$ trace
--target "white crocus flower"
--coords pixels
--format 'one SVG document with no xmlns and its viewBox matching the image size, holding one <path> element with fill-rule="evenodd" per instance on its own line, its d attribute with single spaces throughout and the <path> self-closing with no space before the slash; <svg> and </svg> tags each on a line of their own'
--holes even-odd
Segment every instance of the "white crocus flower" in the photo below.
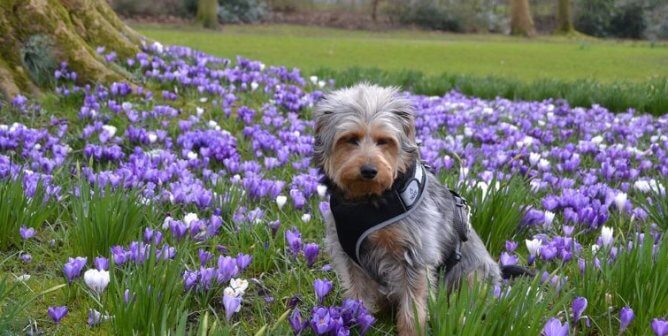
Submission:
<svg viewBox="0 0 668 336">
<path fill-rule="evenodd" d="M 549 170 L 550 166 L 550 162 L 548 160 L 541 158 L 538 162 L 538 168 L 542 170 Z"/>
<path fill-rule="evenodd" d="M 615 196 L 614 201 L 617 208 L 621 213 L 625 208 L 628 197 L 626 193 L 620 192 Z"/>
<path fill-rule="evenodd" d="M 541 246 L 542 248 L 542 244 L 541 240 L 537 239 L 532 239 L 534 240 L 525 240 L 525 243 L 530 255 L 535 256 L 539 253 Z"/>
<path fill-rule="evenodd" d="M 29 274 L 24 274 L 22 275 L 17 277 L 16 280 L 21 282 L 25 282 L 28 281 L 31 277 L 31 275 Z"/>
<path fill-rule="evenodd" d="M 287 196 L 282 195 L 278 195 L 276 198 L 276 203 L 280 210 L 281 209 L 282 209 L 286 203 L 287 201 Z"/>
<path fill-rule="evenodd" d="M 186 226 L 190 227 L 190 224 L 194 221 L 198 221 L 199 219 L 197 214 L 192 212 L 187 214 L 186 214 L 183 221 Z"/>
<path fill-rule="evenodd" d="M 613 243 L 614 239 L 613 235 L 614 229 L 610 227 L 603 226 L 601 230 L 601 242 L 603 246 L 609 246 Z"/>
<path fill-rule="evenodd" d="M 539 161 L 541 159 L 541 155 L 537 153 L 530 153 L 529 157 L 529 161 L 531 165 L 531 166 L 535 166 Z"/>
<path fill-rule="evenodd" d="M 117 128 L 111 125 L 104 125 L 103 124 L 102 129 L 109 134 L 109 137 L 113 137 L 116 134 Z"/>
<path fill-rule="evenodd" d="M 158 42 L 154 42 L 152 46 L 153 46 L 153 50 L 160 54 L 162 54 L 164 50 L 164 46 L 160 43 Z"/>
<path fill-rule="evenodd" d="M 482 193 L 482 201 L 484 201 L 485 200 L 489 189 L 489 186 L 486 182 L 482 181 L 481 181 L 476 184 L 476 187 L 480 189 Z"/>
<path fill-rule="evenodd" d="M 168 229 L 171 222 L 173 220 L 172 217 L 168 216 L 164 219 L 162 226 L 162 229 Z"/>
<path fill-rule="evenodd" d="M 555 217 L 555 213 L 554 213 L 550 211 L 545 211 L 545 225 L 549 227 L 550 226 L 551 226 Z"/>
<path fill-rule="evenodd" d="M 310 78 L 309 78 L 312 83 L 315 84 L 318 82 L 318 77 L 316 76 L 310 76 Z"/>
<path fill-rule="evenodd" d="M 189 151 L 186 156 L 190 160 L 194 160 L 198 158 L 198 154 L 192 151 Z"/>
<path fill-rule="evenodd" d="M 303 214 L 301 218 L 303 222 L 308 223 L 311 219 L 311 214 L 310 214 L 306 213 L 308 214 Z"/>
<path fill-rule="evenodd" d="M 320 184 L 318 184 L 317 188 L 317 192 L 320 197 L 323 198 L 326 196 L 327 188 L 327 186 Z"/>
<path fill-rule="evenodd" d="M 157 134 L 154 132 L 148 132 L 147 136 L 150 144 L 151 143 L 152 144 L 156 142 L 158 138 Z"/>
<path fill-rule="evenodd" d="M 252 83 L 251 81 L 250 87 L 251 85 L 251 90 L 254 91 L 259 87 L 259 84 L 257 82 L 253 81 Z"/>
<path fill-rule="evenodd" d="M 600 246 L 597 244 L 593 244 L 591 247 L 592 252 L 594 255 L 600 250 Z"/>
<path fill-rule="evenodd" d="M 105 290 L 110 281 L 110 276 L 108 271 L 102 270 L 92 269 L 88 269 L 84 274 L 84 281 L 88 287 L 99 295 Z"/>
<path fill-rule="evenodd" d="M 245 292 L 245 291 L 248 287 L 249 283 L 247 280 L 239 278 L 234 278 L 230 280 L 230 288 L 234 291 L 234 295 L 237 296 L 242 296 Z"/>
</svg>

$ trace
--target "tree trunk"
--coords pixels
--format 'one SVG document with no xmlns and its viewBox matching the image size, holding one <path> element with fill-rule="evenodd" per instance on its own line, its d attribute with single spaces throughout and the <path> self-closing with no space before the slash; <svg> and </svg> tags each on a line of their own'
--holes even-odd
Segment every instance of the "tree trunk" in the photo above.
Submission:
<svg viewBox="0 0 668 336">
<path fill-rule="evenodd" d="M 574 28 L 572 18 L 572 7 L 571 0 L 557 0 L 556 16 L 557 24 L 556 33 L 562 33 L 566 34 L 574 32 Z"/>
<path fill-rule="evenodd" d="M 36 71 L 46 72 L 48 76 L 53 76 L 54 67 L 61 61 L 67 61 L 69 68 L 78 73 L 78 81 L 82 83 L 106 82 L 128 80 L 129 75 L 119 67 L 109 66 L 95 51 L 96 47 L 101 46 L 116 52 L 121 59 L 135 56 L 140 51 L 139 46 L 144 38 L 124 24 L 115 14 L 105 0 L 0 0 L 0 94 L 9 99 L 22 92 L 38 95 L 44 82 Z"/>
<path fill-rule="evenodd" d="M 534 36 L 536 33 L 532 17 L 528 0 L 510 0 L 511 22 L 510 21 L 512 35 L 521 35 L 529 37 Z"/>
<path fill-rule="evenodd" d="M 379 2 L 381 0 L 372 0 L 372 12 L 371 14 L 372 20 L 375 24 L 377 21 L 377 14 Z"/>
<path fill-rule="evenodd" d="M 212 29 L 217 29 L 219 25 L 218 18 L 218 0 L 199 0 L 198 3 L 197 17 L 197 21 L 205 28 Z"/>
</svg>

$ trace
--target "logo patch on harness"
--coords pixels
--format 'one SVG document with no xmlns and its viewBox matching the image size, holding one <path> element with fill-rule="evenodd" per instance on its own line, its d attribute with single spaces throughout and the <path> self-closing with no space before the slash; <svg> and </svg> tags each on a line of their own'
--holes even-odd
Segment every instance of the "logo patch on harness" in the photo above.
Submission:
<svg viewBox="0 0 668 336">
<path fill-rule="evenodd" d="M 413 205 L 419 196 L 420 190 L 417 180 L 413 179 L 401 194 L 402 199 L 407 207 L 409 207 Z"/>
</svg>

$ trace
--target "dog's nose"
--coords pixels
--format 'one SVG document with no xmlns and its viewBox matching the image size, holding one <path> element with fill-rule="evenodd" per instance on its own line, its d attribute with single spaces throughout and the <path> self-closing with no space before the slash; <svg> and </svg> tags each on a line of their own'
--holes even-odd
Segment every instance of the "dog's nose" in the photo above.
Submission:
<svg viewBox="0 0 668 336">
<path fill-rule="evenodd" d="M 376 167 L 372 165 L 367 164 L 362 166 L 360 170 L 361 176 L 365 179 L 371 180 L 372 179 L 377 175 L 377 171 Z"/>
</svg>

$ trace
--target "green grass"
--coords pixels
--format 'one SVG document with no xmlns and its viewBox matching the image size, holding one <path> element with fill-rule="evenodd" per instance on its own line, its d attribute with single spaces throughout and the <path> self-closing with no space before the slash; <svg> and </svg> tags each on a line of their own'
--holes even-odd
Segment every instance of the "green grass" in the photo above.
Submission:
<svg viewBox="0 0 668 336">
<path fill-rule="evenodd" d="M 396 71 L 407 69 L 421 71 L 428 75 L 451 73 L 484 76 L 492 75 L 525 81 L 547 78 L 565 80 L 592 79 L 603 82 L 622 80 L 642 81 L 657 76 L 668 77 L 668 46 L 642 42 L 610 42 L 591 39 L 573 40 L 561 37 L 544 37 L 531 40 L 497 35 L 461 35 L 405 30 L 386 32 L 366 32 L 282 25 L 266 25 L 262 26 L 226 26 L 220 31 L 206 31 L 185 27 L 137 26 L 140 33 L 166 44 L 186 45 L 218 56 L 231 57 L 238 55 L 260 60 L 268 64 L 298 67 L 307 75 L 322 67 L 340 70 L 355 66 L 362 67 L 378 67 L 383 70 Z"/>
<path fill-rule="evenodd" d="M 515 100 L 526 100 L 565 99 L 571 106 L 588 107 L 597 104 L 615 112 L 624 112 L 631 108 L 656 115 L 662 115 L 668 112 L 668 77 L 656 78 L 642 82 L 622 80 L 609 83 L 602 83 L 592 79 L 579 79 L 575 81 L 567 81 L 556 79 L 538 79 L 528 82 L 493 76 L 482 76 L 451 74 L 444 74 L 436 76 L 428 76 L 421 72 L 407 70 L 394 72 L 382 70 L 378 68 L 359 68 L 355 67 L 339 71 L 329 68 L 321 68 L 315 72 L 319 77 L 334 79 L 337 87 L 346 87 L 362 81 L 367 81 L 387 86 L 392 85 L 414 93 L 435 96 L 441 95 L 452 90 L 456 90 L 466 95 L 489 99 L 500 97 Z"/>
<path fill-rule="evenodd" d="M 287 204 L 282 210 L 271 200 L 255 200 L 243 198 L 239 190 L 221 181 L 216 189 L 230 199 L 221 210 L 224 223 L 221 234 L 202 242 L 190 239 L 176 240 L 166 231 L 164 240 L 177 249 L 176 261 L 149 260 L 139 265 L 125 265 L 113 271 L 111 283 L 102 297 L 97 298 L 89 292 L 81 278 L 68 287 L 61 271 L 63 264 L 73 253 L 77 225 L 85 225 L 90 229 L 113 229 L 111 225 L 96 226 L 107 221 L 103 214 L 120 223 L 125 213 L 135 213 L 136 197 L 119 197 L 117 193 L 88 198 L 65 197 L 47 219 L 34 219 L 39 232 L 35 238 L 21 243 L 21 250 L 33 254 L 33 261 L 25 264 L 17 258 L 18 246 L 9 251 L 0 250 L 0 336 L 5 328 L 16 334 L 26 333 L 25 326 L 35 324 L 46 335 L 126 335 L 135 331 L 142 335 L 161 334 L 234 335 L 288 335 L 292 333 L 285 317 L 290 312 L 285 303 L 295 296 L 301 300 L 299 306 L 304 313 L 316 304 L 312 285 L 315 278 L 326 278 L 335 282 L 334 290 L 325 300 L 326 305 L 339 304 L 344 295 L 334 273 L 319 270 L 330 261 L 323 250 L 313 268 L 307 268 L 303 256 L 295 258 L 286 251 L 284 232 L 295 225 L 301 231 L 304 241 L 322 243 L 325 225 L 317 211 L 319 199 L 312 198 L 307 205 L 314 217 L 307 224 L 300 219 L 303 212 Z M 430 302 L 431 311 L 433 335 L 538 334 L 546 319 L 556 315 L 566 319 L 573 296 L 584 295 L 591 301 L 586 313 L 593 321 L 592 329 L 579 329 L 582 335 L 614 335 L 618 332 L 617 310 L 609 311 L 608 295 L 615 309 L 629 303 L 636 311 L 637 319 L 631 327 L 635 334 L 647 333 L 650 318 L 664 316 L 668 291 L 665 280 L 668 266 L 666 238 L 653 259 L 649 244 L 626 255 L 620 255 L 617 264 L 604 265 L 602 272 L 594 273 L 588 245 L 598 233 L 592 232 L 576 238 L 588 249 L 583 253 L 592 272 L 580 277 L 576 262 L 564 265 L 557 261 L 540 263 L 538 273 L 546 270 L 573 280 L 562 289 L 540 284 L 540 278 L 520 280 L 514 283 L 507 296 L 495 299 L 487 287 L 464 288 L 458 295 L 448 297 L 442 290 Z M 213 298 L 196 292 L 188 296 L 182 289 L 181 275 L 184 269 L 199 269 L 198 250 L 215 252 L 219 246 L 225 246 L 232 257 L 241 252 L 253 255 L 253 263 L 240 276 L 251 280 L 241 311 L 228 322 L 225 318 L 220 297 L 221 285 Z M 521 243 L 531 234 L 515 227 L 521 212 L 514 205 L 527 203 L 535 206 L 541 195 L 528 192 L 525 180 L 516 179 L 499 190 L 490 189 L 484 201 L 480 190 L 461 190 L 475 206 L 474 223 L 496 258 L 505 241 L 512 238 Z M 67 118 L 70 122 L 68 139 L 73 151 L 68 163 L 71 168 L 86 160 L 81 152 L 83 142 L 77 136 L 85 123 L 77 117 L 79 102 L 73 97 L 61 98 L 49 94 L 41 103 L 51 114 L 34 117 L 6 114 L 7 121 L 22 120 L 37 128 L 48 124 L 50 117 Z M 279 219 L 282 225 L 275 236 L 265 224 L 233 224 L 233 211 L 242 206 L 252 209 L 257 206 L 264 210 L 266 220 Z M 185 213 L 197 209 L 160 202 L 140 225 L 158 228 L 164 217 L 182 218 Z M 237 118 L 224 116 L 219 106 L 207 108 L 201 120 L 216 120 L 239 139 L 243 139 L 243 125 Z M 615 226 L 616 238 L 622 246 L 633 238 L 623 236 L 635 222 L 628 217 L 613 213 L 608 223 Z M 116 320 L 106 322 L 94 329 L 85 326 L 87 311 L 92 308 L 117 316 Z M 176 102 L 170 103 L 188 113 L 202 104 L 194 90 L 186 90 Z M 380 319 L 368 335 L 393 335 L 395 323 L 390 313 L 375 316 Z M 69 168 L 54 172 L 54 179 L 65 181 L 63 195 L 71 195 L 78 177 Z M 46 307 L 65 304 L 71 311 L 59 326 L 52 323 L 46 314 Z M 268 98 L 264 92 L 245 93 L 240 103 L 258 109 Z M 91 240 L 91 250 L 98 250 L 98 244 L 109 245 L 98 232 L 89 230 L 80 234 L 81 240 Z M 175 137 L 177 120 L 144 120 L 148 128 L 166 121 L 164 128 Z M 640 206 L 656 209 L 656 218 L 665 218 L 665 201 L 661 198 L 661 207 L 654 207 L 646 200 L 638 200 Z M 290 165 L 283 169 L 267 173 L 274 177 L 286 180 L 296 172 Z M 113 243 L 142 238 L 136 228 L 116 237 Z M 239 149 L 245 158 L 252 158 L 249 141 L 239 141 Z M 125 287 L 136 291 L 132 305 L 123 303 Z M 129 98 L 138 109 L 149 109 L 152 102 Z M 458 176 L 451 171 L 439 176 L 451 186 Z M 201 219 L 210 216 L 212 209 L 197 211 Z M 15 277 L 30 273 L 31 279 L 19 283 Z M 518 253 L 521 260 L 526 260 L 525 248 L 521 247 Z M 22 200 L 18 190 L 13 190 L 14 198 Z M 584 160 L 583 169 L 595 164 Z M 118 125 L 120 135 L 128 125 Z M 6 230 L 16 235 L 16 226 Z M 106 106 L 101 112 L 111 113 Z M 263 116 L 258 112 L 256 123 Z M 270 295 L 274 301 L 264 301 Z M 124 224 L 128 229 L 136 225 Z"/>
</svg>

